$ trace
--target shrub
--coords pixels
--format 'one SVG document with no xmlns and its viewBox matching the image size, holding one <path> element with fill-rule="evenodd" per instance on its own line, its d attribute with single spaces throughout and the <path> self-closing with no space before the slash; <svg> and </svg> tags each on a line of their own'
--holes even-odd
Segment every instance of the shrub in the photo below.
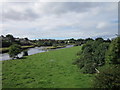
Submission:
<svg viewBox="0 0 120 90">
<path fill-rule="evenodd" d="M 113 65 L 106 68 L 102 69 L 102 71 L 100 71 L 100 73 L 95 76 L 94 83 L 94 87 L 97 88 L 120 88 L 120 72 L 119 68 L 120 70 L 120 65 L 115 65 L 113 66 Z"/>
<path fill-rule="evenodd" d="M 9 55 L 12 59 L 17 58 L 18 58 L 18 54 L 22 51 L 21 48 L 21 46 L 17 44 L 14 44 L 10 46 L 9 51 Z"/>
<path fill-rule="evenodd" d="M 28 51 L 26 50 L 24 51 L 23 52 L 23 56 L 28 56 Z"/>
<path fill-rule="evenodd" d="M 107 42 L 103 42 L 105 41 L 101 38 L 97 38 L 95 41 L 91 40 L 87 41 L 82 47 L 81 51 L 77 53 L 77 56 L 79 56 L 79 58 L 77 58 L 76 62 L 73 64 L 77 64 L 80 69 L 82 69 L 82 72 L 85 73 L 94 73 L 96 72 L 95 68 L 98 68 L 96 67 L 101 66 L 105 64 L 105 54 L 108 49 L 109 45 L 109 43 Z"/>
<path fill-rule="evenodd" d="M 106 55 L 106 61 L 107 63 L 118 64 L 119 63 L 120 65 L 120 37 L 118 37 L 113 40 L 112 41 Z"/>
</svg>

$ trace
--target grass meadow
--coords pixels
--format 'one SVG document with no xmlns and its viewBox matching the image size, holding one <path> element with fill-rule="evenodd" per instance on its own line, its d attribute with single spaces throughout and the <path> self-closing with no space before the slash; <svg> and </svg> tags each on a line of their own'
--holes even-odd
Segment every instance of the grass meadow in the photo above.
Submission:
<svg viewBox="0 0 120 90">
<path fill-rule="evenodd" d="M 57 50 L 40 53 L 28 56 L 22 59 L 21 59 L 2 61 L 2 80 L 3 88 L 90 88 L 92 87 L 93 79 L 94 75 L 90 74 L 84 74 L 80 73 L 79 68 L 75 65 L 72 64 L 75 58 L 76 58 L 76 53 L 81 50 L 81 46 L 75 46 L 77 47 L 68 48 Z"/>
</svg>

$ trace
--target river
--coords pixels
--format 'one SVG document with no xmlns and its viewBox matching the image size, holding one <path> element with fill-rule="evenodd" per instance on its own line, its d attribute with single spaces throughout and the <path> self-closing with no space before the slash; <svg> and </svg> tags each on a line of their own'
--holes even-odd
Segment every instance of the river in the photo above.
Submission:
<svg viewBox="0 0 120 90">
<path fill-rule="evenodd" d="M 32 48 L 29 48 L 28 51 L 28 55 L 33 55 L 34 54 L 50 51 L 48 50 L 44 50 L 45 47 L 36 47 Z M 8 53 L 2 53 L 4 54 L 0 54 L 0 61 L 7 60 L 11 60 L 11 58 L 10 58 Z M 23 55 L 23 52 L 22 51 L 21 53 L 17 55 L 20 57 L 24 56 Z M 69 48 L 74 46 L 72 45 L 68 45 L 65 47 L 64 48 Z M 63 48 L 59 48 L 57 49 L 51 49 L 54 50 L 63 49 Z"/>
</svg>

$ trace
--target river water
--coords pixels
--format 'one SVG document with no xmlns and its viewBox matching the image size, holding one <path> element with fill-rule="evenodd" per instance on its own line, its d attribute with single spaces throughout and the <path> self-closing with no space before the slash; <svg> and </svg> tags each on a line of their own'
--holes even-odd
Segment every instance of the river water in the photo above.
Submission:
<svg viewBox="0 0 120 90">
<path fill-rule="evenodd" d="M 45 47 L 35 47 L 33 48 L 29 48 L 28 51 L 28 55 L 31 55 L 44 52 L 47 52 L 49 50 L 44 50 Z M 0 54 L 0 61 L 6 60 L 10 60 L 12 58 L 10 58 L 8 53 L 2 53 L 4 54 Z M 65 47 L 64 48 L 69 48 L 74 46 L 72 45 L 68 45 Z M 23 56 L 23 52 L 22 52 L 17 56 L 22 57 Z M 59 48 L 57 49 L 52 49 L 54 50 L 63 49 L 63 48 Z"/>
</svg>

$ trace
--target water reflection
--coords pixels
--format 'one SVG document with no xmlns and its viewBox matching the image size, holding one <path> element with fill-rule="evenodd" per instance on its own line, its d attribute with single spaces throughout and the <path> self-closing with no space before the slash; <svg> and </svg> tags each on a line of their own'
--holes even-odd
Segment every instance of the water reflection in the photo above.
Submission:
<svg viewBox="0 0 120 90">
<path fill-rule="evenodd" d="M 39 53 L 49 51 L 44 49 L 46 47 L 35 47 L 33 48 L 28 49 L 28 55 L 31 55 Z M 5 54 L 0 54 L 0 61 L 5 60 L 10 60 L 12 58 L 10 58 L 8 53 L 3 53 Z M 22 57 L 23 56 L 23 52 L 22 52 L 17 56 Z M 69 45 L 65 47 L 64 48 L 74 47 L 72 46 L 74 45 Z M 57 48 L 60 49 L 64 49 L 62 48 Z M 55 48 L 54 50 L 56 50 Z"/>
</svg>

